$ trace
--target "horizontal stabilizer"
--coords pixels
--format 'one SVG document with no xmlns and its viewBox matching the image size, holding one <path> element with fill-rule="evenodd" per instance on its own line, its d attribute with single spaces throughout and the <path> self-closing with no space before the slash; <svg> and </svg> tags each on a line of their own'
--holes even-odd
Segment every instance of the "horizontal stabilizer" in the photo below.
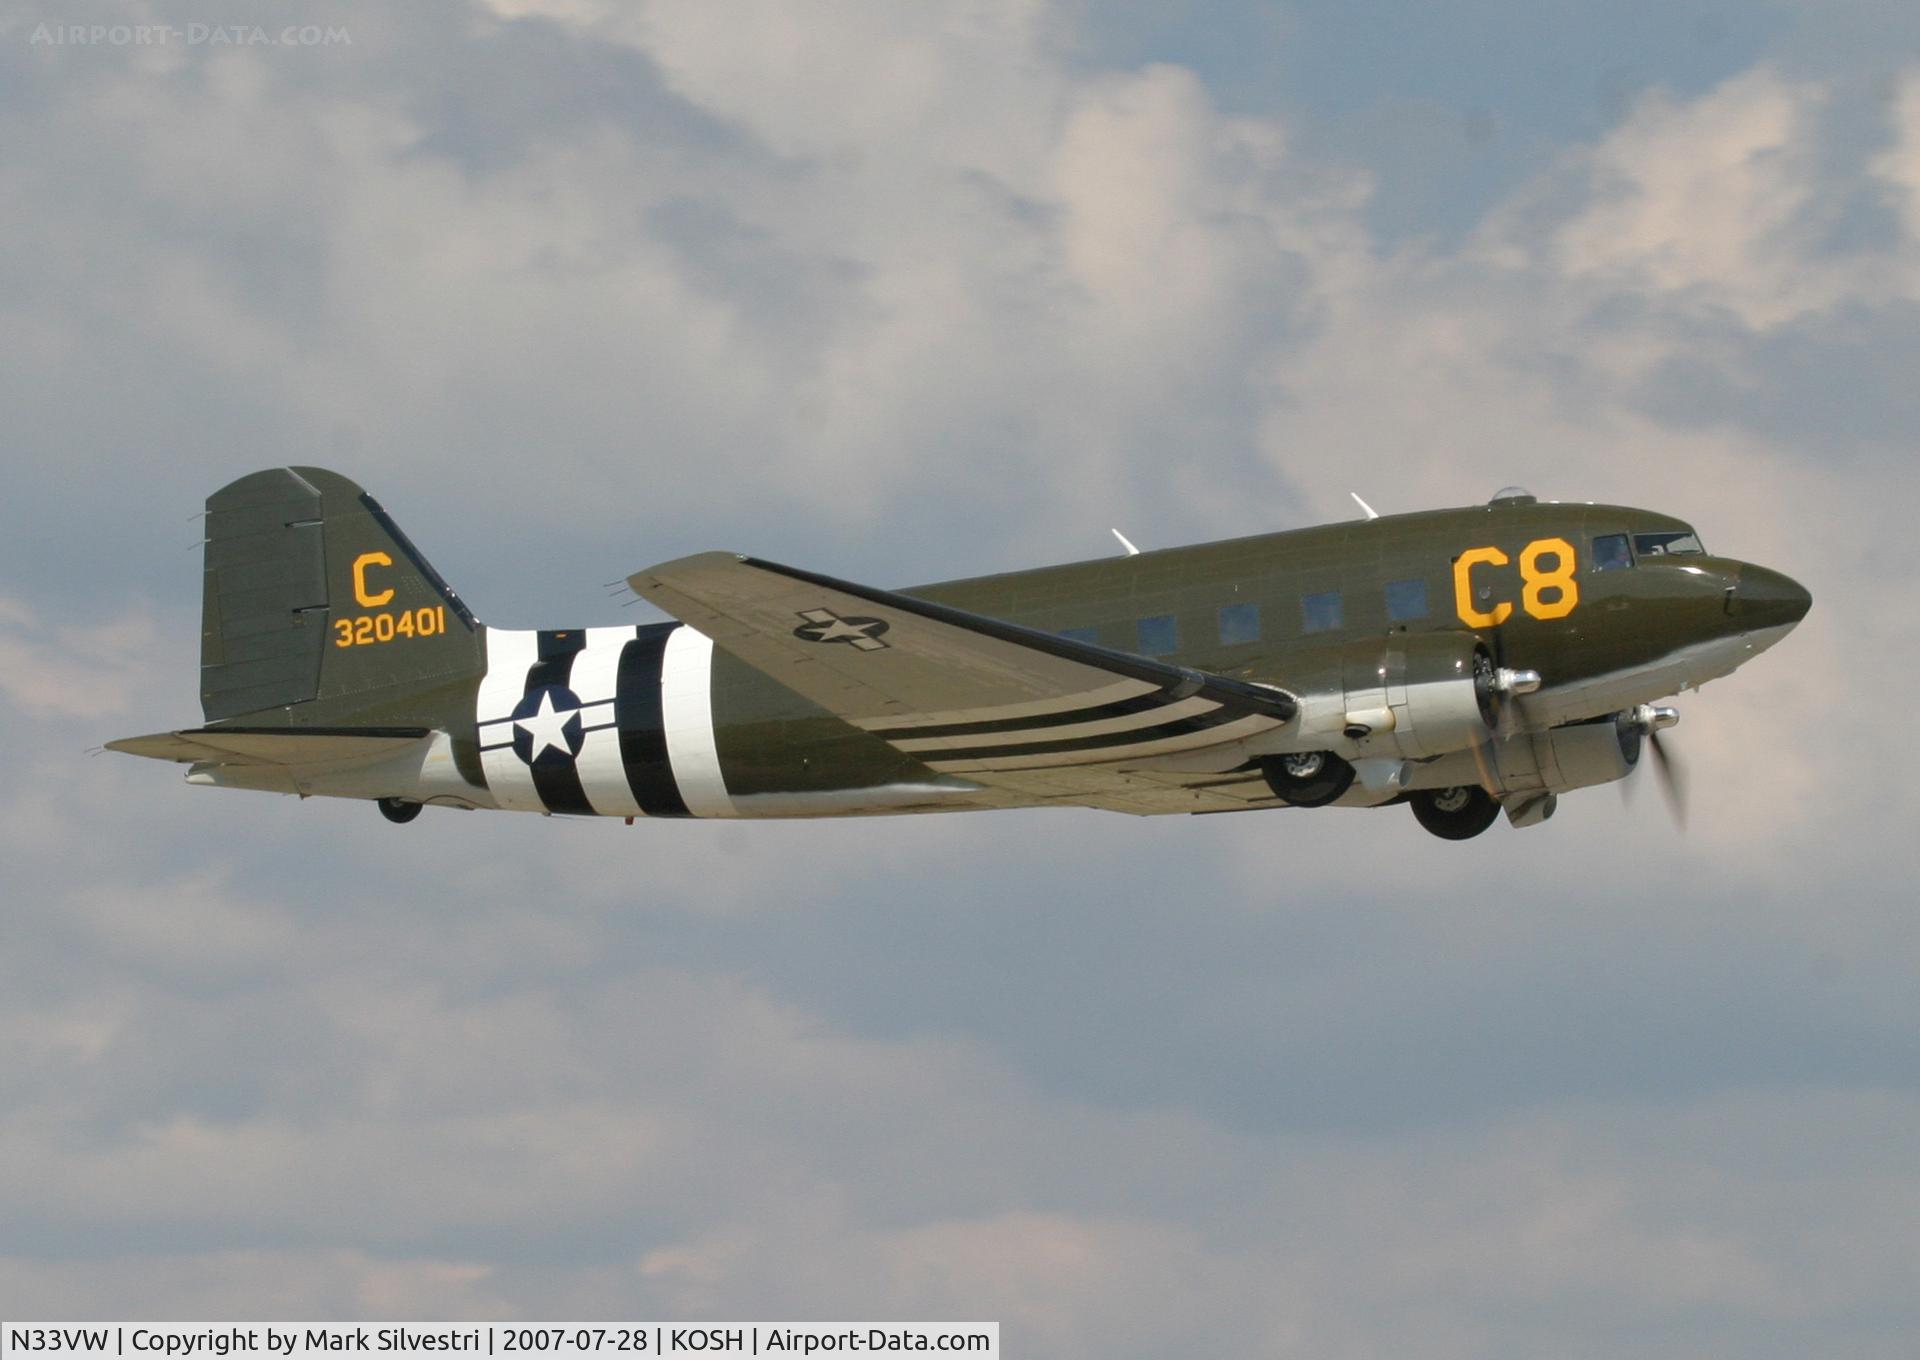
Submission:
<svg viewBox="0 0 1920 1360">
<path fill-rule="evenodd" d="M 125 738 L 107 742 L 105 748 L 134 755 L 183 763 L 204 763 L 224 765 L 315 766 L 362 761 L 391 755 L 430 736 L 425 728 L 386 729 L 378 728 L 303 729 L 230 727 L 194 729 Z"/>
</svg>

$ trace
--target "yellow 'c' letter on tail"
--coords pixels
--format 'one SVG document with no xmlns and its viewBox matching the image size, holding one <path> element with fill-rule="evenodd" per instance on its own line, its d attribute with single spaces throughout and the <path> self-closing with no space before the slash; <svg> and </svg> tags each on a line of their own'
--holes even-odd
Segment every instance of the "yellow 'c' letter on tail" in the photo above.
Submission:
<svg viewBox="0 0 1920 1360">
<path fill-rule="evenodd" d="M 392 566 L 391 556 L 381 550 L 360 554 L 352 563 L 352 577 L 356 600 L 362 607 L 375 607 L 387 604 L 394 598 L 395 591 L 390 587 L 376 595 L 369 592 L 366 576 L 367 569 L 371 566 Z"/>
<path fill-rule="evenodd" d="M 1481 547 L 1464 552 L 1454 563 L 1454 580 L 1457 616 L 1471 627 L 1493 627 L 1503 623 L 1513 612 L 1513 604 L 1505 601 L 1494 604 L 1489 612 L 1476 611 L 1473 606 L 1471 573 L 1474 566 L 1483 563 L 1496 566 L 1506 566 L 1510 559 L 1503 551 L 1493 547 Z"/>
</svg>

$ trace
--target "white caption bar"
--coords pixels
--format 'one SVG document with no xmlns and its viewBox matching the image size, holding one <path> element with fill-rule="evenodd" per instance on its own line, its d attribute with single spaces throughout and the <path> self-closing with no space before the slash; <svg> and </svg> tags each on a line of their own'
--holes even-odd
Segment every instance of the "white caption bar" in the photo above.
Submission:
<svg viewBox="0 0 1920 1360">
<path fill-rule="evenodd" d="M 236 1356 L 278 1357 L 282 1360 L 309 1360 L 321 1356 L 377 1355 L 437 1357 L 447 1355 L 537 1360 L 541 1357 L 742 1355 L 782 1357 L 923 1354 L 1000 1358 L 998 1322 L 588 1322 L 511 1324 L 455 1322 L 317 1323 L 90 1323 L 0 1322 L 0 1360 L 133 1357 L 137 1360 L 221 1360 Z"/>
</svg>

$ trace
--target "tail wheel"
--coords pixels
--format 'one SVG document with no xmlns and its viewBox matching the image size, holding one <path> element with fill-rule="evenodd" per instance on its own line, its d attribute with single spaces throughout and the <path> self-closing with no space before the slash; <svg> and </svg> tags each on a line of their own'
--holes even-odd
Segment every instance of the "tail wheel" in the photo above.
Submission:
<svg viewBox="0 0 1920 1360">
<path fill-rule="evenodd" d="M 1427 831 L 1443 839 L 1466 840 L 1475 837 L 1492 825 L 1500 811 L 1500 803 L 1477 784 L 1438 789 L 1414 791 L 1408 798 L 1416 819 Z"/>
<path fill-rule="evenodd" d="M 382 798 L 376 801 L 380 811 L 388 821 L 398 824 L 408 823 L 418 816 L 422 809 L 421 803 L 395 798 Z"/>
<path fill-rule="evenodd" d="M 1296 807 L 1319 807 L 1332 803 L 1348 790 L 1355 777 L 1353 766 L 1334 753 L 1321 751 L 1298 753 L 1264 759 L 1261 763 L 1262 773 L 1276 797 Z"/>
</svg>

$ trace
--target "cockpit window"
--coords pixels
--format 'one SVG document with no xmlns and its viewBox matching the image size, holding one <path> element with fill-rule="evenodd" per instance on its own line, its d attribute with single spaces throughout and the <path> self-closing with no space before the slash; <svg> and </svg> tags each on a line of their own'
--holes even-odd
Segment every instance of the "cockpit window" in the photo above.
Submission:
<svg viewBox="0 0 1920 1360">
<path fill-rule="evenodd" d="M 1696 534 L 1689 530 L 1637 534 L 1632 537 L 1636 556 L 1645 557 L 1665 555 L 1704 554 L 1705 550 Z"/>
<path fill-rule="evenodd" d="M 1629 552 L 1627 534 L 1614 534 L 1595 537 L 1593 541 L 1592 568 L 1596 571 L 1605 571 L 1629 568 L 1632 564 L 1632 558 Z"/>
</svg>

